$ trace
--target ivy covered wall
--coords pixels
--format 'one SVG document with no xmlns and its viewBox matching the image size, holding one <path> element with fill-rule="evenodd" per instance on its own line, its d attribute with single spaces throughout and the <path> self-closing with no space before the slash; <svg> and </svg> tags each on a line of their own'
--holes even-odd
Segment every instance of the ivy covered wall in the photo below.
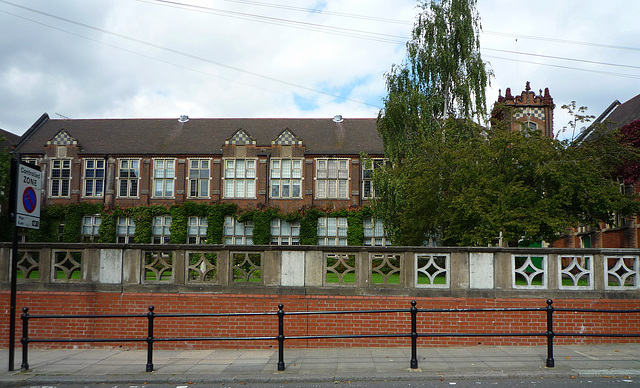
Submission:
<svg viewBox="0 0 640 388">
<path fill-rule="evenodd" d="M 224 221 L 226 216 L 233 216 L 241 222 L 252 221 L 254 225 L 253 234 L 253 242 L 257 245 L 268 245 L 271 241 L 271 220 L 275 218 L 290 222 L 300 221 L 300 233 L 299 240 L 301 245 L 316 245 L 318 241 L 317 226 L 319 217 L 346 217 L 348 221 L 347 241 L 348 245 L 362 245 L 364 240 L 363 219 L 374 216 L 370 207 L 360 209 L 325 210 L 313 208 L 285 214 L 274 208 L 259 209 L 242 212 L 234 204 L 201 204 L 187 201 L 183 204 L 167 207 L 158 205 L 108 209 L 99 204 L 79 204 L 46 206 L 41 209 L 41 229 L 28 231 L 28 242 L 55 242 L 59 241 L 73 243 L 82 241 L 82 218 L 87 215 L 101 215 L 101 221 L 97 243 L 117 243 L 117 222 L 119 217 L 132 217 L 135 223 L 134 242 L 139 243 L 152 243 L 153 217 L 167 215 L 173 217 L 170 229 L 172 243 L 182 244 L 187 242 L 189 217 L 207 217 L 207 232 L 206 243 L 211 244 L 223 244 Z"/>
</svg>

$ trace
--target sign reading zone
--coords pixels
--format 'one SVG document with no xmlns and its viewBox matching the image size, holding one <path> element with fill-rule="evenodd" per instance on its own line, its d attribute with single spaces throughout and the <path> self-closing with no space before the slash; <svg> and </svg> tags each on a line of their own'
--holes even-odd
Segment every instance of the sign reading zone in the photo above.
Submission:
<svg viewBox="0 0 640 388">
<path fill-rule="evenodd" d="M 17 180 L 18 184 L 16 210 L 16 225 L 20 227 L 35 229 L 39 229 L 40 221 L 40 204 L 42 184 L 42 173 L 37 169 L 20 163 L 18 167 Z"/>
</svg>

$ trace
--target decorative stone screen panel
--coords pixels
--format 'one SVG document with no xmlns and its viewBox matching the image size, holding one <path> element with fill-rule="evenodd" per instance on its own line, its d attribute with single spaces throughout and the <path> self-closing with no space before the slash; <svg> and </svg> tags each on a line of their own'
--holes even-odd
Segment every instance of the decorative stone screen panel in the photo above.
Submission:
<svg viewBox="0 0 640 388">
<path fill-rule="evenodd" d="M 357 267 L 356 260 L 356 255 L 352 254 L 325 254 L 324 267 L 325 267 L 324 274 L 324 283 L 334 285 L 356 285 L 356 271 Z"/>
<path fill-rule="evenodd" d="M 262 253 L 254 252 L 235 252 L 231 254 L 232 260 L 233 282 L 236 283 L 262 283 L 263 279 L 262 274 Z"/>
<path fill-rule="evenodd" d="M 186 251 L 187 263 L 187 269 L 186 273 L 187 277 L 187 283 L 218 283 L 218 252 L 202 252 Z"/>
<path fill-rule="evenodd" d="M 173 281 L 173 272 L 174 267 L 173 260 L 173 253 L 166 251 L 145 251 L 143 254 L 144 261 L 143 274 L 142 278 L 144 283 L 169 283 Z"/>
<path fill-rule="evenodd" d="M 512 288 L 529 289 L 546 289 L 548 284 L 547 279 L 548 275 L 547 268 L 547 255 L 512 255 Z"/>
<path fill-rule="evenodd" d="M 559 280 L 558 284 L 560 289 L 572 289 L 576 290 L 581 289 L 594 289 L 593 275 L 593 256 L 566 256 L 558 255 L 558 268 Z"/>
<path fill-rule="evenodd" d="M 605 274 L 606 278 L 605 283 L 605 288 L 612 290 L 622 290 L 635 289 L 639 288 L 638 270 L 639 266 L 639 260 L 638 256 L 623 256 L 611 257 L 605 256 L 604 264 L 605 266 Z"/>
<path fill-rule="evenodd" d="M 35 281 L 39 279 L 40 263 L 40 251 L 19 251 L 18 254 L 17 271 L 18 269 L 17 278 L 25 281 Z"/>
<path fill-rule="evenodd" d="M 52 281 L 57 282 L 79 282 L 83 279 L 82 256 L 83 250 L 74 250 L 68 249 L 66 250 L 52 250 Z"/>
<path fill-rule="evenodd" d="M 401 277 L 401 256 L 398 254 L 370 254 L 371 284 L 398 285 L 398 286 L 402 284 Z"/>
<path fill-rule="evenodd" d="M 450 288 L 450 254 L 415 254 L 415 287 L 420 288 Z"/>
</svg>

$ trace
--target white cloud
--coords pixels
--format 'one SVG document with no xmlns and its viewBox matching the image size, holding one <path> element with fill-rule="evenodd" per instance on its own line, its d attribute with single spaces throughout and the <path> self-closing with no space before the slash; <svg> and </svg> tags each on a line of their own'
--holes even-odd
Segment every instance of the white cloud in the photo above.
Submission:
<svg viewBox="0 0 640 388">
<path fill-rule="evenodd" d="M 331 117 L 337 113 L 347 117 L 376 117 L 379 109 L 359 102 L 378 105 L 385 92 L 383 74 L 404 58 L 404 38 L 408 38 L 417 9 L 414 0 L 324 1 L 279 0 L 276 7 L 259 6 L 257 2 L 180 0 L 184 3 L 215 9 L 167 7 L 153 1 L 114 0 L 110 2 L 9 0 L 42 13 L 37 13 L 0 2 L 0 50 L 12 54 L 0 57 L 0 96 L 0 128 L 21 134 L 44 112 L 78 118 L 127 117 L 177 117 L 183 113 L 193 117 Z M 633 0 L 615 0 L 604 7 L 602 1 L 588 0 L 577 3 L 542 0 L 528 3 L 499 0 L 481 0 L 478 5 L 483 24 L 482 47 L 515 52 L 507 53 L 483 50 L 483 57 L 491 62 L 496 76 L 486 98 L 491 104 L 508 86 L 517 95 L 529 80 L 534 91 L 548 87 L 558 107 L 574 99 L 597 115 L 615 99 L 625 101 L 639 93 L 640 71 L 633 69 L 531 57 L 524 53 L 633 65 L 640 62 L 639 50 L 619 50 L 520 37 L 516 44 L 515 35 L 636 47 L 640 28 L 634 19 L 640 10 L 640 4 Z M 375 32 L 392 43 L 355 38 L 357 31 Z M 331 30 L 347 36 L 319 32 L 317 24 L 350 30 Z M 333 94 L 345 94 L 347 101 L 308 90 L 320 90 Z M 634 78 L 577 70 L 590 69 L 618 74 L 631 74 Z M 556 129 L 568 120 L 556 109 Z M 537 65 L 526 62 L 560 65 L 566 68 Z M 381 18 L 406 21 L 394 24 Z M 369 20 L 344 14 L 378 18 Z M 313 9 L 317 12 L 300 12 L 296 9 Z M 84 28 L 78 22 L 95 28 Z"/>
</svg>

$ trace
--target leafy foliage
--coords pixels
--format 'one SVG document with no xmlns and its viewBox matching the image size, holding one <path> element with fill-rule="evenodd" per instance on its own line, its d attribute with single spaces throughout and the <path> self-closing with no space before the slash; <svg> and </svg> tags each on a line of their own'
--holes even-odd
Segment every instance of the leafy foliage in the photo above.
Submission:
<svg viewBox="0 0 640 388">
<path fill-rule="evenodd" d="M 620 128 L 620 141 L 624 144 L 634 148 L 640 150 L 640 120 L 636 120 Z M 627 182 L 636 182 L 640 181 L 640 162 L 631 160 L 628 160 L 622 168 L 620 173 Z"/>
<path fill-rule="evenodd" d="M 10 172 L 11 168 L 11 157 L 8 149 L 0 150 L 0 209 L 2 210 L 0 213 L 0 241 L 10 241 L 12 234 L 12 228 L 8 219 L 9 215 L 8 213 L 9 205 L 8 197 L 10 192 L 11 180 Z M 0 144 L 7 139 L 4 137 L 0 136 Z"/>
<path fill-rule="evenodd" d="M 486 110 L 485 90 L 488 83 L 490 74 L 481 58 L 479 41 L 480 19 L 475 7 L 476 0 L 432 0 L 421 4 L 422 11 L 418 17 L 412 33 L 412 38 L 407 44 L 407 57 L 403 65 L 394 65 L 386 77 L 388 94 L 384 101 L 384 110 L 380 112 L 378 129 L 385 145 L 385 154 L 392 163 L 397 163 L 414 150 L 416 145 L 426 140 L 429 134 L 439 130 L 441 121 L 448 117 L 475 117 L 482 121 Z"/>
</svg>

